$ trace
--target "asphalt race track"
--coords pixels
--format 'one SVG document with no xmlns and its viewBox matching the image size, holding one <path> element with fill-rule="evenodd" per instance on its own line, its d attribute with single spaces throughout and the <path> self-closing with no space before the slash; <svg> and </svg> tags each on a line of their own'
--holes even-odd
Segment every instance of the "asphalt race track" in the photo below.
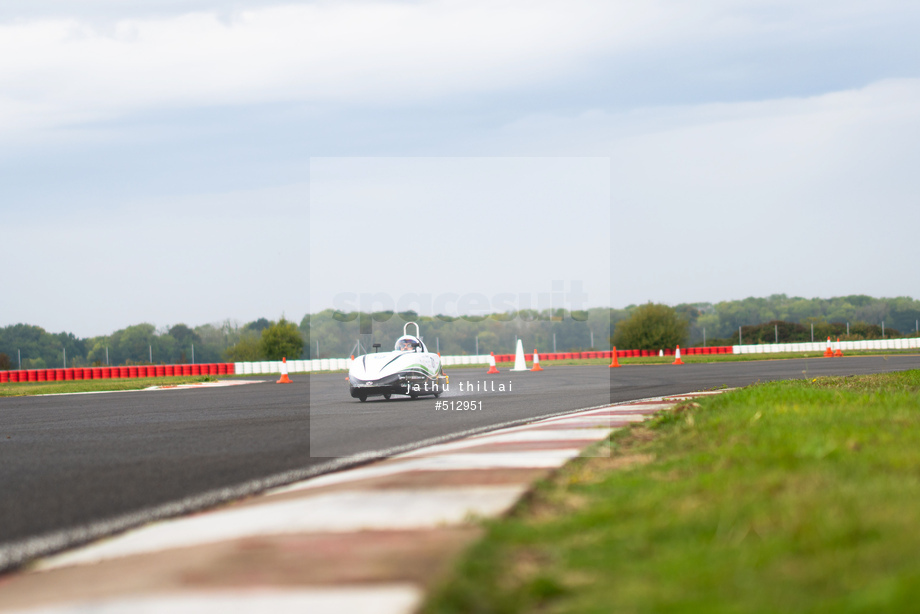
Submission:
<svg viewBox="0 0 920 614">
<path fill-rule="evenodd" d="M 541 373 L 503 373 L 487 377 L 482 370 L 450 369 L 450 390 L 440 401 L 481 401 L 481 411 L 437 411 L 434 397 L 371 399 L 364 404 L 348 396 L 344 374 L 295 375 L 291 386 L 268 383 L 199 390 L 173 390 L 8 398 L 0 398 L 0 552 L 55 532 L 75 536 L 29 550 L 32 556 L 152 518 L 186 511 L 355 462 L 355 455 L 366 453 L 387 454 L 439 438 L 456 437 L 466 432 L 604 404 L 726 386 L 735 387 L 762 380 L 868 373 L 920 368 L 920 356 L 889 356 L 652 366 L 602 367 L 550 367 Z M 88 533 L 74 530 L 120 516 L 129 520 Z"/>
</svg>

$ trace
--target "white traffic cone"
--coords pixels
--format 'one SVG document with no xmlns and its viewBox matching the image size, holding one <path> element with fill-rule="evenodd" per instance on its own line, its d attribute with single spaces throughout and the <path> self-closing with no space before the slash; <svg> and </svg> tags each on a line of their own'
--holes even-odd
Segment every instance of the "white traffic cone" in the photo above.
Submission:
<svg viewBox="0 0 920 614">
<path fill-rule="evenodd" d="M 515 363 L 511 371 L 527 371 L 526 362 L 522 342 L 522 340 L 518 339 L 516 349 Z"/>
</svg>

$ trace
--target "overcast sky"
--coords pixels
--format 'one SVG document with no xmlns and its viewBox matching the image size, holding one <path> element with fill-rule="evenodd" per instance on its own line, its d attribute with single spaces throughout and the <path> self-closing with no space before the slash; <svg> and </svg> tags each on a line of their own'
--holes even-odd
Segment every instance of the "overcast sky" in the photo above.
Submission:
<svg viewBox="0 0 920 614">
<path fill-rule="evenodd" d="M 24 322 L 87 337 L 145 321 L 158 325 L 304 316 L 354 295 L 449 297 L 533 296 L 551 291 L 553 282 L 582 283 L 591 305 L 724 300 L 781 293 L 810 297 L 855 294 L 920 296 L 917 272 L 920 180 L 920 4 L 906 1 L 657 1 L 573 0 L 300 2 L 192 0 L 8 0 L 0 6 L 0 232 L 4 257 L 0 289 L 0 325 Z M 412 248 L 398 241 L 399 231 L 412 231 Z"/>
</svg>

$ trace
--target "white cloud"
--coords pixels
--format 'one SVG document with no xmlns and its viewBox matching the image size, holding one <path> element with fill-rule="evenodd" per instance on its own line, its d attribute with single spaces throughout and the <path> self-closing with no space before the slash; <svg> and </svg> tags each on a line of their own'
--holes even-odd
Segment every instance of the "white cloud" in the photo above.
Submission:
<svg viewBox="0 0 920 614">
<path fill-rule="evenodd" d="M 27 208 L 8 197 L 4 241 L 16 258 L 0 308 L 9 317 L 89 334 L 140 321 L 173 322 L 302 314 L 308 279 L 289 284 L 273 263 L 284 258 L 305 270 L 306 212 L 298 208 L 304 185 L 243 194 L 244 201 L 288 202 L 286 224 L 226 193 L 238 188 L 228 177 L 251 187 L 305 180 L 297 158 L 332 151 L 361 155 L 590 156 L 610 158 L 614 269 L 612 302 L 709 300 L 782 292 L 812 296 L 850 293 L 920 295 L 920 287 L 905 263 L 915 262 L 920 128 L 920 88 L 913 47 L 900 42 L 919 11 L 907 2 L 679 1 L 548 1 L 318 2 L 307 4 L 211 10 L 208 0 L 189 0 L 201 10 L 102 18 L 52 10 L 48 0 L 40 18 L 0 22 L 0 144 L 32 145 L 31 155 L 9 146 L 5 178 L 21 194 L 36 194 L 34 207 L 73 209 L 77 220 L 39 216 L 19 223 Z M 263 127 L 244 107 L 233 114 L 208 113 L 209 128 L 224 138 L 203 144 L 187 131 L 198 107 L 302 102 L 339 109 L 326 127 L 320 119 L 280 121 L 264 139 Z M 540 238 L 539 245 L 570 245 L 554 235 L 566 213 L 515 217 L 508 203 L 500 201 L 486 240 L 508 247 L 515 229 Z M 353 219 L 374 220 L 373 205 L 405 197 L 436 204 L 451 200 L 441 184 L 402 174 L 396 190 L 381 193 L 379 181 L 354 198 Z M 708 79 L 760 83 L 768 63 L 786 86 L 804 74 L 804 88 L 764 87 L 753 94 L 721 97 L 709 91 L 685 98 L 683 89 Z M 75 260 L 78 254 L 88 283 L 37 286 L 35 281 Z M 647 71 L 657 71 L 655 102 L 612 103 L 617 91 L 648 86 Z M 143 196 L 172 180 L 171 194 L 200 190 L 221 194 L 166 203 Z M 372 255 L 372 241 L 357 241 L 369 222 L 344 220 L 343 240 L 355 239 L 357 258 Z M 483 286 L 476 267 L 454 267 L 455 285 L 474 290 Z M 112 215 L 106 188 L 121 181 L 130 205 Z M 126 280 L 116 296 L 96 308 L 96 290 L 115 278 Z M 132 147 L 93 150 L 85 141 L 115 134 Z M 846 75 L 846 85 L 812 86 L 810 78 L 826 70 Z M 847 61 L 863 60 L 863 49 L 881 58 L 866 77 Z M 158 120 L 127 131 L 119 121 L 151 111 Z M 542 110 L 497 130 L 491 123 L 521 113 L 520 108 Z M 452 240 L 470 235 L 477 213 L 456 224 Z M 580 78 L 583 87 L 560 104 L 552 96 Z M 544 283 L 518 275 L 522 290 L 543 291 Z M 381 287 L 388 292 L 420 291 L 414 283 Z M 532 275 L 541 264 L 538 253 L 521 266 Z M 238 236 L 250 242 L 219 260 Z M 217 147 L 241 151 L 238 157 L 213 155 Z M 473 113 L 463 106 L 482 95 L 486 100 Z M 797 73 L 802 59 L 813 61 L 812 73 Z M 413 107 L 409 114 L 381 112 L 400 106 Z M 519 257 L 516 249 L 502 256 L 506 264 Z M 523 240 L 521 253 L 539 249 Z M 169 175 L 186 165 L 184 179 Z M 54 147 L 66 137 L 74 147 Z"/>
<path fill-rule="evenodd" d="M 887 80 L 862 88 L 809 97 L 742 103 L 675 106 L 612 114 L 598 111 L 569 118 L 534 117 L 507 127 L 498 143 L 510 154 L 526 151 L 548 155 L 594 154 L 611 156 L 614 254 L 614 304 L 652 300 L 674 301 L 732 298 L 780 292 L 810 296 L 860 292 L 878 295 L 920 294 L 920 283 L 905 268 L 916 259 L 916 231 L 920 218 L 916 202 L 920 181 L 915 172 L 920 156 L 920 79 Z"/>
<path fill-rule="evenodd" d="M 885 181 L 890 172 L 915 163 L 918 153 L 916 137 L 920 126 L 920 79 L 881 82 L 865 88 L 800 99 L 787 99 L 727 105 L 703 105 L 693 108 L 651 111 L 666 128 L 621 138 L 612 144 L 625 181 L 635 198 L 669 184 L 681 186 L 683 201 L 697 204 L 733 198 L 738 202 L 769 202 L 773 210 L 801 209 L 803 202 L 815 207 L 823 196 L 834 196 L 838 211 L 849 203 L 857 203 L 871 196 L 905 196 L 904 187 L 916 185 L 914 177 L 904 174 L 896 182 Z M 860 174 L 872 174 L 878 181 L 860 182 Z"/>
<path fill-rule="evenodd" d="M 290 100 L 376 104 L 511 87 L 556 73 L 618 31 L 626 32 L 638 15 L 626 10 L 616 21 L 590 19 L 595 13 L 611 17 L 600 2 L 582 0 L 578 6 L 549 3 L 436 2 L 428 4 L 362 3 L 281 6 L 234 13 L 229 21 L 206 11 L 165 18 L 125 19 L 105 27 L 71 18 L 0 24 L 1 126 L 7 130 L 26 123 L 55 123 L 77 117 L 100 117 L 151 107 L 265 102 Z"/>
<path fill-rule="evenodd" d="M 314 158 L 311 163 L 310 263 L 311 311 L 331 307 L 343 293 L 387 295 L 395 304 L 403 297 L 417 293 L 433 297 L 429 307 L 452 295 L 492 297 L 511 292 L 520 307 L 537 307 L 537 294 L 551 292 L 553 280 L 581 284 L 590 307 L 609 303 L 609 161 L 605 158 L 463 158 L 433 157 L 429 158 Z M 451 313 L 447 304 L 439 310 L 419 309 L 423 314 Z"/>
<path fill-rule="evenodd" d="M 144 321 L 160 326 L 182 322 L 194 325 L 235 317 L 243 321 L 264 317 L 277 318 L 283 313 L 297 321 L 307 312 L 309 283 L 308 208 L 309 187 L 302 183 L 263 189 L 159 199 L 140 198 L 112 207 L 83 208 L 40 218 L 36 224 L 34 212 L 10 211 L 0 231 L 3 245 L 19 263 L 5 276 L 0 305 L 4 325 L 19 322 L 35 323 L 53 331 L 68 330 L 80 336 L 107 334 L 122 327 Z"/>
<path fill-rule="evenodd" d="M 701 46 L 767 46 L 827 38 L 845 40 L 851 31 L 879 19 L 889 20 L 900 11 L 909 11 L 902 3 L 828 2 L 803 5 L 786 0 L 764 0 L 742 5 L 724 0 L 690 3 L 667 0 L 573 0 L 569 2 L 510 0 L 437 0 L 430 2 L 326 2 L 221 10 L 121 18 L 45 17 L 0 23 L 0 134 L 18 133 L 90 120 L 104 120 L 145 109 L 293 101 L 367 106 L 459 100 L 484 93 L 504 92 L 582 74 L 599 61 L 612 61 L 625 67 L 663 54 L 675 59 Z M 714 59 L 713 71 L 725 70 L 721 60 Z"/>
</svg>

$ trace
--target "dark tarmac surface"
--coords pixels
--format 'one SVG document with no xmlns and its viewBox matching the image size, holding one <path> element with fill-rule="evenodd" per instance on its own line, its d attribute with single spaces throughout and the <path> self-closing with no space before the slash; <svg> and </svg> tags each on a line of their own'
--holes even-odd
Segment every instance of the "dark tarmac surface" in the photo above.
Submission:
<svg viewBox="0 0 920 614">
<path fill-rule="evenodd" d="M 435 437 L 448 437 L 469 430 L 609 403 L 728 386 L 741 386 L 764 380 L 880 372 L 920 368 L 920 356 L 891 356 L 701 364 L 632 366 L 612 370 L 606 367 L 550 367 L 541 373 L 510 373 L 486 376 L 482 370 L 450 369 L 450 390 L 440 401 L 482 400 L 482 411 L 436 411 L 433 396 L 412 401 L 399 396 L 388 402 L 379 397 L 361 403 L 349 397 L 344 374 L 293 375 L 294 385 L 257 384 L 213 389 L 153 391 L 35 397 L 0 398 L 0 549 L 4 544 L 79 526 L 269 476 L 320 465 L 333 458 L 371 451 L 387 451 Z M 511 387 L 511 391 L 482 393 L 459 391 L 460 386 L 480 386 Z"/>
</svg>

